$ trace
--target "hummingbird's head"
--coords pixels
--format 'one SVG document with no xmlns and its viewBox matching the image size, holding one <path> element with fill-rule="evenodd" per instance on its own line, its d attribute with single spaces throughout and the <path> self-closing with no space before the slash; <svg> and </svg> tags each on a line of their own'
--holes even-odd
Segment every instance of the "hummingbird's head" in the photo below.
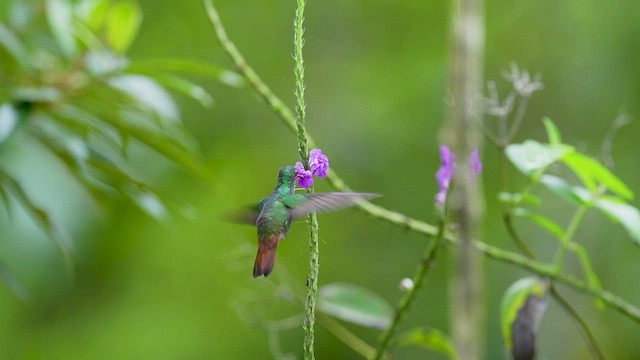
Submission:
<svg viewBox="0 0 640 360">
<path fill-rule="evenodd" d="M 291 166 L 284 166 L 279 169 L 278 185 L 279 184 L 284 184 L 291 185 L 295 179 L 296 177 L 296 172 L 295 167 Z"/>
</svg>

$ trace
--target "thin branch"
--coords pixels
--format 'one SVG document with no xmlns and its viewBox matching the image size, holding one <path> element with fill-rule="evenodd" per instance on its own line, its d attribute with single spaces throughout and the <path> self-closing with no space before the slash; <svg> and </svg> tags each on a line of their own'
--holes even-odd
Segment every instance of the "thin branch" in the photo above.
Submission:
<svg viewBox="0 0 640 360">
<path fill-rule="evenodd" d="M 366 342 L 354 334 L 338 322 L 329 316 L 324 316 L 320 315 L 317 320 L 321 325 L 358 354 L 367 359 L 371 357 L 375 352 L 375 348 L 374 348 Z"/>
<path fill-rule="evenodd" d="M 435 239 L 430 242 L 416 268 L 413 278 L 413 287 L 403 296 L 398 305 L 392 322 L 382 335 L 380 344 L 375 354 L 371 359 L 376 360 L 382 359 L 386 352 L 387 347 L 399 324 L 407 314 L 409 309 L 415 300 L 417 294 L 421 287 L 428 272 L 434 263 L 439 249 L 444 239 L 446 223 L 442 219 Z"/>
<path fill-rule="evenodd" d="M 577 290 L 591 295 L 602 300 L 608 306 L 640 324 L 640 309 L 621 298 L 607 291 L 591 287 L 583 281 L 570 275 L 555 272 L 551 266 L 532 260 L 513 252 L 500 249 L 482 242 L 476 241 L 474 247 L 488 257 L 498 261 L 509 263 L 537 274 L 565 284 Z M 211 21 L 219 41 L 238 69 L 251 85 L 254 90 L 270 107 L 287 126 L 295 133 L 296 131 L 295 117 L 289 108 L 277 97 L 248 64 L 228 37 L 215 9 L 209 0 L 204 0 Z M 381 220 L 413 232 L 433 236 L 437 235 L 437 227 L 395 211 L 390 210 L 367 201 L 361 201 L 357 208 L 373 218 Z M 331 168 L 326 176 L 329 182 L 337 191 L 348 191 L 351 189 Z M 315 143 L 307 132 L 307 139 L 310 147 L 315 147 Z M 452 234 L 445 234 L 445 240 L 454 241 Z"/>
</svg>

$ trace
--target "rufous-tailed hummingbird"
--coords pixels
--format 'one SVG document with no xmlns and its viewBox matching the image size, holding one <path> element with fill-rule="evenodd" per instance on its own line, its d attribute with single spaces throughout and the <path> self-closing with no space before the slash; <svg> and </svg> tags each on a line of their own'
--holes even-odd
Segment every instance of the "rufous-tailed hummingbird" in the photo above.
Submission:
<svg viewBox="0 0 640 360">
<path fill-rule="evenodd" d="M 351 206 L 361 200 L 381 196 L 376 194 L 366 193 L 329 193 L 295 194 L 296 169 L 292 166 L 285 166 L 279 169 L 278 183 L 272 193 L 234 218 L 234 220 L 257 226 L 258 242 L 258 250 L 254 265 L 253 276 L 258 277 L 262 275 L 267 276 L 271 273 L 274 265 L 276 249 L 279 241 L 283 240 L 289 229 L 292 220 L 305 216 L 313 212 L 324 212 L 333 211 Z"/>
</svg>

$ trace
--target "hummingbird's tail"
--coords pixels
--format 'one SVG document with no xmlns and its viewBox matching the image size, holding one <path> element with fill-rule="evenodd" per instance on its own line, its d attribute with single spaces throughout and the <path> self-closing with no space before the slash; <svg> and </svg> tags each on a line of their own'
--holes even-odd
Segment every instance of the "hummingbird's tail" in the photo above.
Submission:
<svg viewBox="0 0 640 360">
<path fill-rule="evenodd" d="M 274 237 L 259 240 L 258 245 L 258 250 L 254 265 L 253 276 L 258 277 L 262 275 L 267 276 L 270 274 L 273 268 L 275 260 L 275 255 L 278 241 L 280 237 L 279 234 L 272 236 Z"/>
</svg>

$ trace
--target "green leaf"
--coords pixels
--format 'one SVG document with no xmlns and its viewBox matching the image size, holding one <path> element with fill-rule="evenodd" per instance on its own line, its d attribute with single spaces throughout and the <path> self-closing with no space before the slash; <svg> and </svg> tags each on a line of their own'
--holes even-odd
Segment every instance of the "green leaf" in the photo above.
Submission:
<svg viewBox="0 0 640 360">
<path fill-rule="evenodd" d="M 523 208 L 516 208 L 511 211 L 513 215 L 526 218 L 537 224 L 560 240 L 564 237 L 564 230 L 552 220 L 546 217 L 539 214 L 533 213 Z"/>
<path fill-rule="evenodd" d="M 592 195 L 588 190 L 582 187 L 574 186 L 569 185 L 564 179 L 551 175 L 544 175 L 540 178 L 540 182 L 553 192 L 568 201 L 580 205 L 585 205 L 592 201 Z"/>
<path fill-rule="evenodd" d="M 102 27 L 109 4 L 109 0 L 84 0 L 76 4 L 75 11 L 77 15 L 87 27 L 89 29 L 94 32 L 98 31 Z"/>
<path fill-rule="evenodd" d="M 65 55 L 69 58 L 73 57 L 77 52 L 77 45 L 75 39 L 73 23 L 73 10 L 69 0 L 46 0 L 46 15 L 52 32 L 58 44 Z"/>
<path fill-rule="evenodd" d="M 420 328 L 416 328 L 398 336 L 395 341 L 395 346 L 399 347 L 414 346 L 418 346 L 444 354 L 447 358 L 454 359 L 456 358 L 454 346 L 450 338 L 440 330 L 434 329 L 427 330 Z"/>
<path fill-rule="evenodd" d="M 57 102 L 62 99 L 62 93 L 58 89 L 51 87 L 21 87 L 16 90 L 14 97 L 16 101 L 19 101 L 33 103 L 53 103 Z"/>
<path fill-rule="evenodd" d="M 13 273 L 8 270 L 3 264 L 0 264 L 0 278 L 8 285 L 18 298 L 28 305 L 32 304 L 32 300 L 30 295 L 26 288 Z"/>
<path fill-rule="evenodd" d="M 156 59 L 136 60 L 131 62 L 125 71 L 136 73 L 151 74 L 174 72 L 181 72 L 196 75 L 206 76 L 222 83 L 234 87 L 239 88 L 245 85 L 244 77 L 232 71 L 212 63 L 200 60 L 173 58 L 158 58 Z"/>
<path fill-rule="evenodd" d="M 210 107 L 213 105 L 214 101 L 210 94 L 205 89 L 198 85 L 197 85 L 190 81 L 180 77 L 174 76 L 156 76 L 154 77 L 161 85 L 179 92 L 201 103 L 205 107 Z"/>
<path fill-rule="evenodd" d="M 632 199 L 634 195 L 632 191 L 617 177 L 604 166 L 595 160 L 585 155 L 576 152 L 567 155 L 562 160 L 581 180 L 590 191 L 595 191 L 598 184 L 602 184 L 612 192 L 626 199 Z"/>
<path fill-rule="evenodd" d="M 159 221 L 167 218 L 168 212 L 164 204 L 156 194 L 152 192 L 148 191 L 143 191 L 132 194 L 132 198 L 137 205 L 150 216 L 154 218 Z"/>
<path fill-rule="evenodd" d="M 527 354 L 531 354 L 531 356 L 521 358 L 531 358 L 535 352 L 535 334 L 539 322 L 544 312 L 546 305 L 546 296 L 548 289 L 548 282 L 534 277 L 529 277 L 518 280 L 508 288 L 503 297 L 501 307 L 501 326 L 504 339 L 505 345 L 514 358 L 519 359 L 518 355 Z"/>
<path fill-rule="evenodd" d="M 572 242 L 570 245 L 569 250 L 576 254 L 582 267 L 584 273 L 587 278 L 588 284 L 597 289 L 602 289 L 600 280 L 594 270 L 588 253 L 584 247 L 578 243 Z M 594 302 L 599 309 L 604 309 L 605 305 L 601 298 L 595 298 Z"/>
<path fill-rule="evenodd" d="M 628 204 L 610 200 L 605 198 L 606 199 L 599 199 L 595 202 L 594 206 L 603 212 L 619 223 L 625 228 L 629 235 L 636 243 L 640 245 L 640 211 L 635 207 Z"/>
<path fill-rule="evenodd" d="M 18 122 L 18 113 L 16 109 L 9 103 L 5 103 L 0 106 L 0 145 L 4 143 L 11 135 L 14 131 Z"/>
<path fill-rule="evenodd" d="M 24 45 L 18 37 L 8 28 L 4 24 L 0 22 L 0 46 L 5 49 L 8 54 L 12 56 L 15 61 L 20 67 L 25 68 L 29 68 L 29 56 L 27 51 Z"/>
<path fill-rule="evenodd" d="M 64 236 L 56 226 L 47 212 L 36 204 L 30 197 L 18 181 L 5 172 L 0 170 L 0 183 L 5 189 L 5 191 L 10 192 L 13 196 L 32 219 L 58 247 L 63 255 L 67 266 L 69 270 L 75 273 L 75 260 L 72 248 L 68 245 L 69 240 Z"/>
<path fill-rule="evenodd" d="M 532 140 L 528 140 L 521 144 L 512 144 L 506 147 L 506 155 L 510 160 L 520 171 L 526 175 L 530 175 L 535 171 L 543 169 L 555 162 L 561 159 L 567 154 L 573 151 L 572 147 L 564 146 L 557 146 L 542 144 Z"/>
<path fill-rule="evenodd" d="M 154 113 L 166 123 L 174 123 L 179 121 L 179 112 L 177 106 L 167 91 L 153 79 L 147 76 L 139 75 L 119 75 L 111 77 L 108 81 L 110 85 L 128 95 L 131 99 L 135 100 L 139 107 L 145 111 L 149 111 Z"/>
<path fill-rule="evenodd" d="M 136 36 L 142 21 L 142 14 L 138 6 L 133 1 L 121 1 L 114 4 L 110 7 L 106 16 L 105 22 L 107 43 L 112 49 L 121 54 L 125 53 Z"/>
<path fill-rule="evenodd" d="M 380 296 L 364 288 L 352 284 L 342 283 L 334 283 L 323 286 L 319 289 L 318 298 L 318 309 L 323 312 L 334 317 L 363 326 L 379 329 L 384 329 L 388 327 L 391 321 L 393 314 L 393 308 Z"/>
<path fill-rule="evenodd" d="M 550 118 L 546 117 L 543 120 L 544 125 L 546 130 L 549 142 L 549 144 L 554 145 L 560 145 L 562 144 L 560 132 L 555 124 Z"/>
<path fill-rule="evenodd" d="M 500 192 L 498 195 L 498 199 L 503 202 L 515 205 L 523 203 L 528 204 L 535 205 L 539 205 L 541 201 L 538 197 L 532 194 L 528 193 L 523 194 L 519 193 L 514 193 Z"/>
</svg>

